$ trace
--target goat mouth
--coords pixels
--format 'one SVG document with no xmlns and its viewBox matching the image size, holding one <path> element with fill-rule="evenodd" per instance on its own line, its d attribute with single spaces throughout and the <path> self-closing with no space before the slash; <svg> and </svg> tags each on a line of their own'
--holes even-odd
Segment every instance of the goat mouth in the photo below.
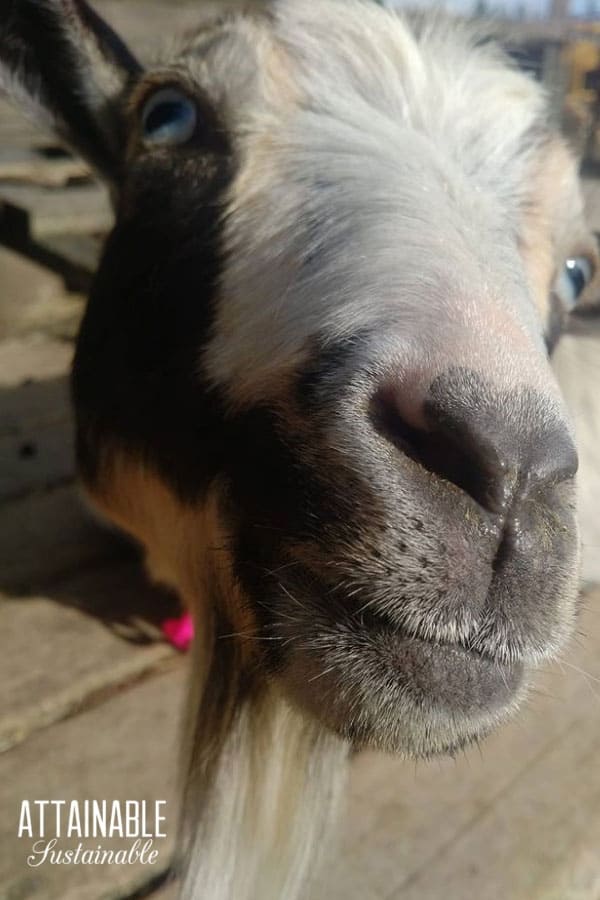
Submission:
<svg viewBox="0 0 600 900">
<path fill-rule="evenodd" d="M 391 663 L 402 675 L 403 679 L 409 678 L 415 704 L 420 708 L 425 708 L 428 704 L 437 710 L 446 709 L 455 716 L 460 715 L 467 717 L 502 707 L 510 702 L 521 685 L 524 669 L 523 660 L 505 661 L 461 644 L 442 643 L 415 637 L 406 637 L 390 644 L 388 651 Z"/>
<path fill-rule="evenodd" d="M 294 699 L 327 725 L 358 747 L 372 747 L 419 758 L 451 754 L 486 735 L 516 711 L 526 691 L 525 665 L 522 660 L 507 661 L 458 643 L 443 643 L 378 626 L 352 633 L 321 635 L 319 654 L 305 653 L 291 662 L 285 673 L 285 682 Z"/>
<path fill-rule="evenodd" d="M 364 516 L 341 518 L 338 508 L 321 517 L 322 531 L 295 540 L 274 530 L 273 545 L 257 547 L 253 530 L 240 527 L 237 570 L 261 632 L 260 661 L 296 705 L 357 746 L 368 746 L 418 757 L 449 753 L 487 734 L 515 713 L 527 690 L 528 675 L 540 663 L 554 655 L 572 632 L 577 588 L 577 545 L 570 489 L 557 492 L 556 502 L 531 501 L 512 525 L 495 528 L 457 497 L 457 510 L 450 508 L 447 492 L 440 486 L 440 496 L 432 495 L 433 512 L 418 504 L 407 513 L 393 502 Z"/>
</svg>

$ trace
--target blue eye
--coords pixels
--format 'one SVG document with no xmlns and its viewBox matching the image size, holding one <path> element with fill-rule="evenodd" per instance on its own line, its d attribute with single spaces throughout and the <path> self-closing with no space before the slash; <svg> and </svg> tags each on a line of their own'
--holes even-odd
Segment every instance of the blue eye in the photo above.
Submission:
<svg viewBox="0 0 600 900">
<path fill-rule="evenodd" d="M 194 133 L 197 121 L 197 112 L 195 104 L 184 94 L 174 88 L 165 88 L 159 90 L 148 99 L 143 109 L 142 118 L 143 137 L 146 144 L 153 145 L 173 146 L 185 143 Z"/>
<path fill-rule="evenodd" d="M 591 280 L 593 274 L 591 262 L 586 257 L 574 257 L 566 260 L 564 267 L 558 277 L 555 290 L 565 309 L 570 312 L 575 306 L 579 298 Z"/>
</svg>

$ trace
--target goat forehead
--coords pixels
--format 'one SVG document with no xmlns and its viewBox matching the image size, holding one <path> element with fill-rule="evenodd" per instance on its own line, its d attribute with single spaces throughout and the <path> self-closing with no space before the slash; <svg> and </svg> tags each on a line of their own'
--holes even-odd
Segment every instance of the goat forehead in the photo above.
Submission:
<svg viewBox="0 0 600 900">
<path fill-rule="evenodd" d="M 301 108 L 368 130 L 408 126 L 438 139 L 443 135 L 446 151 L 459 157 L 465 167 L 483 176 L 489 170 L 496 184 L 501 167 L 507 180 L 505 189 L 521 188 L 518 160 L 524 156 L 545 114 L 542 90 L 532 80 L 510 67 L 500 52 L 488 45 L 478 46 L 478 36 L 472 27 L 436 14 L 415 21 L 403 19 L 373 3 L 354 0 L 331 0 L 316 5 L 312 0 L 285 0 L 276 4 L 271 17 L 237 17 L 201 33 L 191 47 L 186 62 L 225 113 L 230 128 L 243 137 L 270 126 L 284 127 Z"/>
<path fill-rule="evenodd" d="M 318 4 L 303 1 L 283 4 L 276 30 L 277 37 L 294 61 L 298 82 L 310 105 L 342 117 L 385 117 L 436 137 L 443 135 L 447 150 L 456 150 L 466 167 L 495 169 L 508 162 L 512 169 L 515 159 L 523 149 L 524 140 L 542 111 L 543 101 L 539 88 L 520 73 L 510 68 L 498 50 L 477 45 L 477 36 L 471 28 L 438 15 L 408 22 L 387 11 L 360 3 L 331 3 L 323 17 Z"/>
<path fill-rule="evenodd" d="M 325 5 L 325 22 L 304 3 L 286 4 L 273 29 L 293 90 L 281 96 L 254 83 L 252 100 L 246 97 L 240 124 L 231 123 L 240 166 L 230 192 L 224 244 L 228 252 L 214 334 L 202 362 L 211 380 L 256 395 L 257 385 L 299 365 L 306 342 L 318 332 L 335 341 L 387 318 L 424 328 L 463 302 L 462 320 L 490 317 L 489 303 L 518 299 L 526 315 L 529 306 L 521 260 L 516 250 L 524 196 L 541 135 L 534 128 L 542 104 L 537 87 L 499 62 L 491 52 L 476 49 L 465 34 L 443 38 L 432 28 L 418 40 L 403 22 L 374 7 Z M 271 62 L 269 43 L 261 46 Z"/>
<path fill-rule="evenodd" d="M 187 57 L 188 67 L 222 112 L 238 164 L 229 193 L 223 241 L 226 257 L 214 331 L 200 365 L 211 381 L 256 399 L 258 386 L 297 368 L 309 340 L 319 333 L 334 341 L 387 317 L 424 327 L 462 303 L 461 321 L 490 318 L 490 305 L 516 301 L 522 325 L 531 333 L 540 331 L 527 290 L 522 257 L 515 251 L 523 229 L 523 210 L 531 201 L 531 177 L 547 138 L 543 92 L 534 82 L 511 68 L 497 51 L 478 44 L 471 30 L 435 16 L 414 25 L 370 3 L 284 0 L 268 18 L 237 18 L 199 36 Z"/>
</svg>

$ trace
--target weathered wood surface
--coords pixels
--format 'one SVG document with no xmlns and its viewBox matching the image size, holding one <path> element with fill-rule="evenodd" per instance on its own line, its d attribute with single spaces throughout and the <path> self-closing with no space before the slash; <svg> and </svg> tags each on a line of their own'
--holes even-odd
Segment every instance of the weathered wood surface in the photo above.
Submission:
<svg viewBox="0 0 600 900">
<path fill-rule="evenodd" d="M 48 154 L 30 147 L 21 148 L 0 146 L 0 182 L 19 182 L 38 185 L 44 187 L 63 187 L 73 180 L 87 179 L 91 176 L 88 166 L 83 161 L 67 156 Z"/>
<path fill-rule="evenodd" d="M 72 479 L 74 475 L 73 436 L 68 381 L 68 371 L 72 354 L 72 345 L 36 335 L 25 339 L 14 339 L 0 343 L 0 501 L 10 500 L 40 488 L 46 489 Z"/>
<path fill-rule="evenodd" d="M 48 350 L 41 346 L 48 336 L 61 339 L 72 339 L 75 333 L 83 311 L 83 296 L 66 291 L 62 277 L 50 271 L 45 267 L 5 247 L 0 247 L 0 275 L 1 279 L 0 318 L 0 377 L 6 377 L 8 373 L 22 369 L 21 355 L 44 359 L 51 353 L 52 342 L 47 342 Z M 10 351 L 13 362 L 12 366 L 5 365 L 2 360 Z M 26 339 L 14 341 L 9 346 L 8 339 Z M 66 346 L 66 353 L 71 354 L 71 348 Z"/>
<path fill-rule="evenodd" d="M 105 697 L 108 692 L 138 679 L 173 659 L 174 651 L 158 639 L 157 623 L 171 607 L 169 598 L 148 586 L 136 562 L 122 562 L 66 577 L 39 590 L 0 594 L 3 652 L 3 688 L 5 695 L 0 723 L 0 750 L 4 750 L 20 742 L 33 732 L 69 716 Z"/>
<path fill-rule="evenodd" d="M 414 764 L 374 754 L 360 755 L 355 762 L 341 840 L 328 878 L 322 875 L 309 900 L 466 900 L 596 900 L 600 895 L 600 697 L 597 686 L 600 675 L 600 591 L 587 596 L 580 646 L 576 642 L 564 656 L 564 665 L 554 665 L 544 674 L 520 718 L 482 744 L 481 751 L 471 750 L 457 759 Z"/>
<path fill-rule="evenodd" d="M 16 184 L 3 184 L 0 188 L 0 198 L 6 207 L 3 215 L 10 215 L 11 210 L 23 210 L 27 216 L 28 231 L 32 239 L 39 240 L 47 236 L 69 233 L 102 233 L 109 229 L 114 219 L 106 191 L 101 185 L 92 184 L 78 185 L 65 188 L 32 187 L 28 185 Z"/>
<path fill-rule="evenodd" d="M 15 335 L 0 342 L 0 739 L 0 899 L 103 900 L 130 897 L 135 891 L 150 892 L 167 870 L 175 836 L 176 804 L 172 787 L 175 776 L 178 711 L 182 694 L 182 660 L 160 637 L 159 622 L 178 609 L 173 597 L 147 585 L 136 550 L 92 517 L 73 482 L 72 422 L 68 393 L 68 376 L 73 344 L 25 328 L 23 315 Z M 149 799 L 162 796 L 170 802 L 170 828 L 158 867 L 90 867 L 46 866 L 36 870 L 27 866 L 25 841 L 16 838 L 18 808 L 22 799 L 66 798 Z M 59 280 L 6 251 L 0 252 L 0 280 L 5 304 L 11 291 L 15 310 L 23 303 L 31 322 L 50 325 L 63 290 Z M 50 317 L 39 316 L 43 306 Z"/>
<path fill-rule="evenodd" d="M 176 768 L 178 732 L 184 682 L 181 664 L 176 671 L 156 676 L 116 695 L 112 699 L 58 725 L 38 732 L 0 757 L 0 897 L 5 898 L 26 898 L 30 900 L 93 900 L 128 897 L 168 868 L 175 842 L 177 807 L 174 773 Z M 21 800 L 28 799 L 95 799 L 167 800 L 166 838 L 157 843 L 160 853 L 155 866 L 130 865 L 110 866 L 43 865 L 36 868 L 28 867 L 26 861 L 33 841 L 16 837 Z M 122 849 L 125 841 L 102 839 L 100 843 L 104 849 Z M 64 849 L 77 846 L 77 839 L 65 839 L 60 842 Z M 83 842 L 95 849 L 97 842 Z"/>
</svg>

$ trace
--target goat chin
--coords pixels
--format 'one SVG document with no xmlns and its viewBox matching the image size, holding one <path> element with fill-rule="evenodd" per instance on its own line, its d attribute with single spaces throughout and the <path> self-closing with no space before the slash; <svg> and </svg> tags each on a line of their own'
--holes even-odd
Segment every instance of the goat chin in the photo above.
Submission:
<svg viewBox="0 0 600 900">
<path fill-rule="evenodd" d="M 184 863 L 182 900 L 282 900 L 295 900 L 305 889 L 317 867 L 333 824 L 347 776 L 348 744 L 293 709 L 274 685 L 254 685 L 252 675 L 245 669 L 236 643 L 219 640 L 205 636 L 195 643 L 192 673 L 204 673 L 203 679 L 195 678 L 190 690 L 186 747 L 184 797 L 180 847 Z"/>
</svg>

